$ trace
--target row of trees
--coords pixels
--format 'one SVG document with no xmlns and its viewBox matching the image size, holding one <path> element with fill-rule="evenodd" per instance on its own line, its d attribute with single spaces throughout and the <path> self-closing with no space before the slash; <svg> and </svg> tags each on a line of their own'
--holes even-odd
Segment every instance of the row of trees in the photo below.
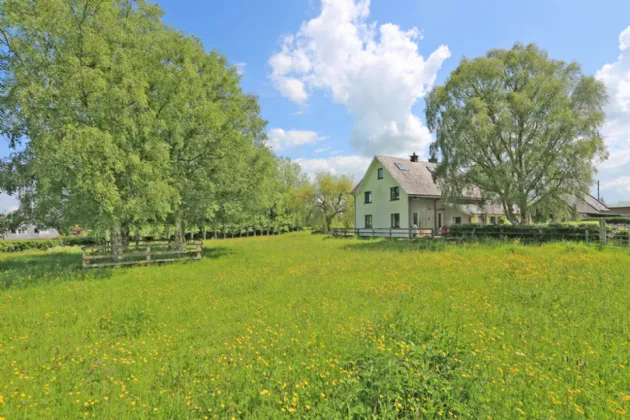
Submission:
<svg viewBox="0 0 630 420">
<path fill-rule="evenodd" d="M 142 0 L 52 2 L 40 0 L 6 0 L 0 3 L 0 131 L 15 152 L 0 166 L 0 191 L 20 195 L 19 219 L 66 230 L 77 224 L 93 229 L 107 229 L 114 245 L 124 242 L 135 228 L 152 225 L 170 225 L 181 242 L 187 229 L 223 222 L 246 223 L 255 217 L 286 218 L 297 225 L 308 223 L 318 214 L 316 188 L 293 161 L 277 158 L 266 145 L 265 126 L 256 97 L 242 92 L 238 70 L 216 51 L 206 52 L 200 41 L 164 25 L 160 7 Z M 322 207 L 320 215 L 330 224 L 332 211 Z"/>
</svg>

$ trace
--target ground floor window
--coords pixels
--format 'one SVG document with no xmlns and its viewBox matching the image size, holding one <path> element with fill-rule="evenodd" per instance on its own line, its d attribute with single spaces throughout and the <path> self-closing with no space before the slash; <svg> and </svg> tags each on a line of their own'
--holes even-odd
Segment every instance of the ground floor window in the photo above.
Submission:
<svg viewBox="0 0 630 420">
<path fill-rule="evenodd" d="M 495 216 L 491 216 L 490 219 L 490 224 L 492 225 L 496 225 L 497 221 L 496 223 L 496 218 Z"/>
<path fill-rule="evenodd" d="M 462 223 L 461 217 L 453 217 L 453 224 L 454 224 L 458 225 Z"/>
<path fill-rule="evenodd" d="M 365 215 L 365 228 L 371 228 L 373 227 L 372 222 L 372 215 Z"/>
<path fill-rule="evenodd" d="M 438 213 L 438 228 L 441 228 L 442 226 L 442 213 Z"/>
<path fill-rule="evenodd" d="M 391 214 L 391 227 L 394 228 L 399 228 L 400 226 L 400 214 L 398 213 L 394 213 L 396 214 Z"/>
<path fill-rule="evenodd" d="M 413 225 L 416 227 L 420 227 L 419 224 L 419 217 L 418 213 L 413 213 Z"/>
</svg>

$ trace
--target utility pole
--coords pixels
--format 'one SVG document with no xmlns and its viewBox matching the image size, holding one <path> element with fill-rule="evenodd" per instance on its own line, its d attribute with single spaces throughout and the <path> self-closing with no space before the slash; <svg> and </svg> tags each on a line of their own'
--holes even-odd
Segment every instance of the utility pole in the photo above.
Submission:
<svg viewBox="0 0 630 420">
<path fill-rule="evenodd" d="M 598 179 L 597 184 L 597 198 L 599 202 L 600 200 L 600 182 Z"/>
</svg>

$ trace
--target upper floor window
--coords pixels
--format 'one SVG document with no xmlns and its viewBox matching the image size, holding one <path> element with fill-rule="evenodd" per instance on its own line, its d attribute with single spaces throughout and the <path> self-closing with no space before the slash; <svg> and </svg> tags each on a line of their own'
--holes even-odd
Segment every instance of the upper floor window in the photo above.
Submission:
<svg viewBox="0 0 630 420">
<path fill-rule="evenodd" d="M 372 203 L 372 195 L 371 191 L 368 191 L 364 192 L 364 203 Z"/>
<path fill-rule="evenodd" d="M 378 168 L 377 173 L 378 180 L 379 179 L 383 179 L 383 168 Z"/>
<path fill-rule="evenodd" d="M 390 200 L 399 200 L 400 196 L 399 191 L 399 187 L 397 186 L 390 188 Z"/>
</svg>

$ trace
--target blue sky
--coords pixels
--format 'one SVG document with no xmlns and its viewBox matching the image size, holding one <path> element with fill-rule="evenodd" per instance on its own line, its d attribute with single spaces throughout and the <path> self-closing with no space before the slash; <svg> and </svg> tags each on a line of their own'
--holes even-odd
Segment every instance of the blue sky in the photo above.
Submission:
<svg viewBox="0 0 630 420">
<path fill-rule="evenodd" d="M 516 41 L 536 43 L 547 50 L 551 57 L 580 63 L 585 73 L 596 74 L 605 81 L 613 98 L 607 109 L 609 119 L 605 131 L 612 159 L 600 166 L 602 193 L 608 203 L 630 199 L 630 38 L 630 30 L 626 33 L 628 48 L 624 49 L 622 33 L 630 26 L 630 2 L 626 0 L 595 2 L 584 0 L 525 0 L 508 2 L 496 0 L 444 0 L 439 2 L 414 0 L 246 0 L 215 0 L 208 2 L 189 0 L 158 0 L 168 24 L 201 39 L 208 50 L 215 48 L 243 70 L 242 87 L 259 96 L 272 145 L 276 152 L 298 160 L 307 172 L 322 170 L 352 174 L 358 179 L 372 155 L 378 153 L 404 156 L 413 152 L 426 156 L 426 147 L 431 140 L 423 116 L 424 95 L 433 85 L 442 83 L 463 56 L 476 57 L 493 48 L 510 48 Z M 12 206 L 6 197 L 0 197 L 0 209 Z M 0 155 L 8 154 L 7 145 L 1 144 Z"/>
</svg>

